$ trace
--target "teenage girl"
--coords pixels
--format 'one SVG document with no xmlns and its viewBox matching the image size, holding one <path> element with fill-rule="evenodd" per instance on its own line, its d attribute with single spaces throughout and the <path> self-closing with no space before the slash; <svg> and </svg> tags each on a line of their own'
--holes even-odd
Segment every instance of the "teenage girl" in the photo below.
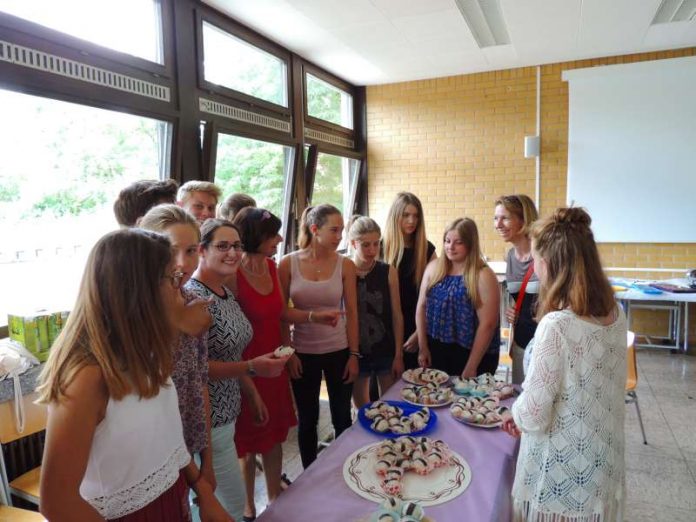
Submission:
<svg viewBox="0 0 696 522">
<path fill-rule="evenodd" d="M 407 192 L 398 193 L 389 210 L 383 242 L 383 260 L 398 270 L 401 308 L 404 324 L 404 365 L 406 369 L 417 368 L 418 340 L 415 318 L 419 292 L 423 275 L 428 262 L 436 258 L 435 246 L 426 239 L 423 211 L 421 202 L 414 194 Z"/>
<path fill-rule="evenodd" d="M 443 236 L 443 256 L 429 263 L 424 275 L 417 310 L 417 318 L 419 342 L 419 361 L 422 367 L 431 367 L 465 378 L 471 378 L 483 373 L 495 373 L 498 365 L 500 345 L 499 318 L 500 299 L 497 278 L 481 255 L 478 232 L 474 220 L 460 217 L 447 227 Z"/>
<path fill-rule="evenodd" d="M 179 312 L 181 275 L 171 258 L 169 241 L 163 236 L 145 230 L 125 229 L 105 235 L 92 249 L 86 265 L 77 301 L 64 329 L 55 343 L 41 377 L 40 400 L 49 404 L 41 483 L 41 511 L 50 521 L 185 521 L 190 520 L 187 484 L 195 491 L 205 520 L 232 521 L 215 500 L 211 486 L 198 470 L 186 447 L 177 400 L 177 393 L 171 379 L 173 365 L 171 345 L 175 338 Z"/>
<path fill-rule="evenodd" d="M 353 386 L 353 401 L 358 408 L 369 402 L 369 379 L 372 374 L 377 376 L 381 396 L 403 373 L 403 320 L 400 303 L 398 273 L 394 267 L 377 260 L 379 254 L 381 235 L 380 227 L 373 219 L 363 216 L 352 217 L 349 229 L 349 237 L 357 274 L 357 291 L 361 358 L 359 362 L 359 375 Z"/>
<path fill-rule="evenodd" d="M 299 250 L 283 258 L 279 267 L 279 276 L 285 299 L 291 299 L 295 309 L 308 312 L 308 323 L 295 324 L 292 335 L 292 341 L 296 352 L 290 359 L 288 366 L 298 412 L 298 439 L 302 464 L 306 468 L 317 458 L 317 427 L 319 416 L 319 397 L 322 375 L 326 382 L 332 421 L 336 438 L 352 424 L 350 407 L 352 384 L 358 374 L 359 348 L 355 266 L 350 259 L 337 253 L 344 227 L 340 211 L 332 205 L 324 204 L 305 209 L 301 218 L 298 244 Z M 345 309 L 345 315 L 340 317 L 335 326 L 313 322 L 313 315 L 319 312 Z"/>
</svg>

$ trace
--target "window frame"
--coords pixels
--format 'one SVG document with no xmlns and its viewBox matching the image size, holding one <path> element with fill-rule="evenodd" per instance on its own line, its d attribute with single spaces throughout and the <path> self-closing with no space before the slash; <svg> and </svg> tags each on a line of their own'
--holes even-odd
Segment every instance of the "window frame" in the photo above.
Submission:
<svg viewBox="0 0 696 522">
<path fill-rule="evenodd" d="M 275 115 L 280 115 L 291 118 L 293 113 L 293 103 L 291 73 L 291 53 L 283 48 L 266 39 L 257 33 L 231 20 L 218 14 L 212 10 L 205 8 L 196 11 L 196 34 L 198 85 L 199 89 L 206 92 L 219 94 L 228 99 L 233 99 L 244 104 L 245 108 L 253 110 L 257 108 L 269 111 Z M 286 72 L 285 85 L 287 96 L 288 108 L 227 87 L 208 82 L 205 78 L 204 61 L 203 22 L 213 25 L 224 32 L 262 51 L 272 55 L 284 62 Z"/>
<path fill-rule="evenodd" d="M 46 42 L 47 47 L 46 52 L 64 55 L 51 44 L 73 50 L 78 52 L 74 59 L 110 69 L 116 64 L 126 66 L 133 70 L 150 74 L 142 79 L 162 78 L 171 80 L 174 76 L 174 21 L 172 3 L 166 0 L 156 0 L 160 3 L 162 40 L 163 63 L 155 62 L 101 45 L 8 13 L 0 11 L 0 30 L 5 29 L 30 36 L 31 40 L 27 45 L 34 47 L 41 41 Z M 109 61 L 110 65 L 105 65 L 102 60 Z M 132 70 L 127 74 L 133 74 Z"/>
<path fill-rule="evenodd" d="M 303 115 L 306 126 L 320 130 L 336 134 L 340 134 L 355 140 L 356 128 L 358 124 L 356 116 L 356 91 L 355 87 L 339 79 L 323 70 L 308 62 L 304 62 L 302 69 L 303 99 Z M 353 101 L 353 129 L 336 124 L 310 115 L 308 111 L 307 73 L 345 92 L 351 96 Z"/>
<path fill-rule="evenodd" d="M 285 180 L 284 189 L 282 215 L 278 216 L 282 221 L 281 232 L 283 239 L 283 252 L 287 251 L 288 235 L 291 224 L 291 216 L 295 203 L 295 186 L 297 181 L 295 173 L 299 153 L 302 151 L 294 140 L 287 138 L 275 138 L 262 133 L 256 133 L 252 131 L 242 130 L 235 126 L 223 125 L 214 121 L 206 121 L 205 125 L 203 146 L 207 179 L 214 183 L 219 134 L 224 134 L 252 140 L 264 142 L 291 148 L 293 152 L 292 164 L 288 166 L 288 176 Z"/>
</svg>

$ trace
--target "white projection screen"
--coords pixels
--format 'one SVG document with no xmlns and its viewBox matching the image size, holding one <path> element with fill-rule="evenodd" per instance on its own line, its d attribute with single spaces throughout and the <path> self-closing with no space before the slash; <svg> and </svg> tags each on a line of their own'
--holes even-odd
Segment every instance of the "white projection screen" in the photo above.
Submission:
<svg viewBox="0 0 696 522">
<path fill-rule="evenodd" d="M 595 237 L 600 242 L 675 243 L 696 242 L 696 57 L 690 57 L 564 71 L 563 79 L 569 82 L 569 137 L 567 201 L 588 209 L 592 217 Z"/>
</svg>

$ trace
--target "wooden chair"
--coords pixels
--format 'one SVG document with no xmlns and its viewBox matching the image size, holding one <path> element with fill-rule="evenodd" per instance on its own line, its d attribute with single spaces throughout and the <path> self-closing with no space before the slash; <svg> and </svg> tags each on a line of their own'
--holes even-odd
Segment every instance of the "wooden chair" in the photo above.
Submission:
<svg viewBox="0 0 696 522">
<path fill-rule="evenodd" d="M 647 442 L 644 427 L 638 401 L 636 390 L 638 379 L 636 358 L 635 345 L 635 335 L 633 331 L 628 331 L 627 340 L 627 369 L 626 394 L 625 403 L 627 404 L 631 403 L 635 404 L 644 444 L 648 445 Z"/>
<path fill-rule="evenodd" d="M 0 505 L 0 522 L 45 522 L 46 519 L 39 513 L 31 511 L 3 505 Z"/>
<path fill-rule="evenodd" d="M 37 467 L 15 478 L 11 481 L 8 481 L 7 469 L 2 451 L 3 446 L 46 429 L 47 409 L 45 405 L 33 404 L 38 395 L 34 393 L 23 397 L 23 402 L 25 413 L 25 425 L 22 433 L 18 433 L 15 418 L 13 400 L 0 404 L 0 471 L 3 489 L 6 494 L 8 502 L 11 506 L 11 494 L 39 506 L 39 486 L 41 467 Z"/>
</svg>

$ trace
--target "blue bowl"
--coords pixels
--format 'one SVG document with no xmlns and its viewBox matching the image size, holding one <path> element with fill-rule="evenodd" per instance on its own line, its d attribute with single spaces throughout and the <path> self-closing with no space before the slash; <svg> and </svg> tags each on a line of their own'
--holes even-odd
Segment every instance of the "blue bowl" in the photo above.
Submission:
<svg viewBox="0 0 696 522">
<path fill-rule="evenodd" d="M 430 409 L 430 417 L 426 425 L 423 429 L 406 434 L 397 434 L 389 432 L 382 433 L 376 431 L 371 428 L 372 420 L 367 418 L 364 411 L 370 407 L 373 403 L 369 403 L 358 409 L 358 420 L 362 427 L 374 434 L 386 438 L 397 438 L 403 436 L 419 436 L 427 433 L 433 430 L 437 423 L 437 416 L 431 407 Z M 420 406 L 416 406 L 405 402 L 388 400 L 382 401 L 390 405 L 400 407 L 403 411 L 403 416 L 407 416 L 423 408 Z"/>
</svg>

